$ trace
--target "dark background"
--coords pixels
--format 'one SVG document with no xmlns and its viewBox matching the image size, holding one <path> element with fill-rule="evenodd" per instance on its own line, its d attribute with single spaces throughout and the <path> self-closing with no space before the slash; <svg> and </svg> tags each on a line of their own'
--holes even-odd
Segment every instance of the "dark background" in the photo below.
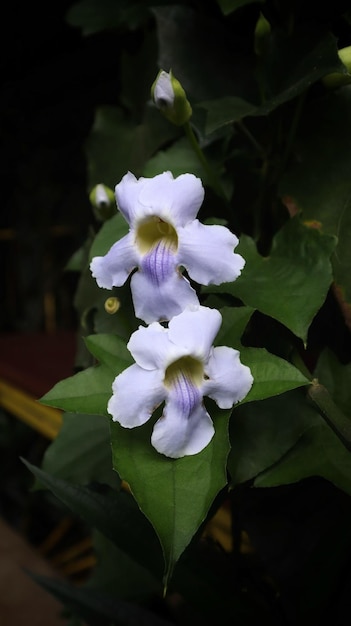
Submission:
<svg viewBox="0 0 351 626">
<path fill-rule="evenodd" d="M 84 240 L 92 218 L 88 194 L 84 144 L 93 122 L 96 105 L 115 103 L 118 93 L 118 37 L 108 33 L 84 37 L 79 29 L 69 25 L 66 18 L 68 10 L 73 2 L 56 1 L 39 5 L 13 3 L 4 11 L 2 32 L 1 57 L 0 136 L 1 164 L 0 259 L 4 271 L 0 286 L 0 331 L 19 331 L 45 330 L 45 305 L 54 307 L 53 315 L 58 328 L 73 328 L 76 322 L 72 302 L 77 277 L 64 270 L 65 263 Z"/>
</svg>

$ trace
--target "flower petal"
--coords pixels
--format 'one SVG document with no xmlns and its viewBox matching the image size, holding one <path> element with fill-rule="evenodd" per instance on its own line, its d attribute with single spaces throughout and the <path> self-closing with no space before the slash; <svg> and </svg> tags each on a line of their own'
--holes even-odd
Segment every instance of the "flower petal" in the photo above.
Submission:
<svg viewBox="0 0 351 626">
<path fill-rule="evenodd" d="M 91 262 L 90 267 L 93 276 L 96 280 L 99 287 L 103 288 L 110 289 L 114 286 L 120 286 L 124 284 L 130 273 L 138 264 L 138 255 L 137 250 L 133 242 L 133 233 L 129 233 L 114 244 L 105 256 L 94 257 Z"/>
<path fill-rule="evenodd" d="M 124 428 L 131 428 L 139 426 L 143 424 L 148 420 L 155 409 L 166 397 L 167 392 L 163 384 L 163 373 L 158 370 L 145 370 L 141 368 L 136 364 L 133 364 L 116 377 L 112 386 L 113 394 L 108 403 L 107 411 L 112 415 L 113 421 L 118 421 Z"/>
<path fill-rule="evenodd" d="M 131 288 L 134 307 L 136 317 L 144 321 L 148 324 L 155 321 L 170 320 L 174 315 L 178 315 L 187 305 L 198 305 L 198 299 L 195 291 L 191 286 L 188 280 L 176 271 L 176 270 L 160 285 L 154 284 L 150 279 L 148 275 L 140 271 L 133 274 L 131 281 Z"/>
<path fill-rule="evenodd" d="M 176 403 L 167 399 L 163 415 L 155 424 L 151 438 L 151 442 L 157 451 L 169 457 L 176 458 L 196 454 L 205 448 L 211 440 L 214 434 L 214 429 L 212 421 L 206 410 L 202 404 L 197 405 L 189 417 L 182 415 Z"/>
<path fill-rule="evenodd" d="M 192 174 L 183 174 L 174 179 L 171 172 L 165 172 L 148 180 L 140 190 L 139 201 L 148 211 L 150 215 L 154 214 L 171 223 L 175 226 L 184 226 L 193 220 L 196 216 L 204 198 L 204 190 L 201 180 Z"/>
<path fill-rule="evenodd" d="M 117 206 L 125 218 L 129 225 L 133 225 L 138 215 L 143 212 L 143 207 L 139 206 L 138 199 L 142 187 L 148 182 L 148 179 L 142 177 L 138 179 L 130 172 L 128 172 L 115 187 L 115 194 Z"/>
<path fill-rule="evenodd" d="M 243 365 L 240 361 L 240 352 L 224 345 L 213 349 L 211 356 L 205 369 L 205 373 L 209 376 L 209 380 L 205 380 L 203 387 L 203 395 L 212 398 L 217 404 L 221 408 L 225 409 L 230 408 L 236 403 L 242 400 L 248 393 L 253 383 L 253 378 L 249 367 Z"/>
<path fill-rule="evenodd" d="M 172 319 L 169 323 L 169 338 L 175 345 L 185 347 L 189 355 L 199 358 L 205 362 L 207 361 L 214 339 L 217 334 L 222 322 L 222 317 L 218 310 L 198 305 L 194 307 L 187 307 L 183 312 Z"/>
<path fill-rule="evenodd" d="M 165 106 L 173 106 L 174 101 L 175 97 L 174 91 L 172 85 L 170 74 L 165 71 L 160 71 L 160 72 L 156 81 L 153 96 L 155 103 L 157 107 L 161 108 Z"/>
<path fill-rule="evenodd" d="M 191 278 L 200 284 L 204 285 L 213 284 L 218 285 L 224 282 L 234 281 L 240 274 L 245 264 L 245 260 L 240 255 L 232 252 L 238 243 L 237 237 L 226 227 L 218 225 L 203 225 L 197 219 L 193 222 L 178 230 L 178 256 L 180 264 L 186 268 Z"/>
<path fill-rule="evenodd" d="M 140 326 L 139 329 L 132 334 L 127 345 L 128 349 L 139 366 L 147 370 L 161 369 L 164 378 L 165 370 L 170 363 L 185 355 L 187 350 L 180 348 L 169 341 L 168 330 L 162 326 L 158 322 L 154 322 L 147 327 Z"/>
</svg>

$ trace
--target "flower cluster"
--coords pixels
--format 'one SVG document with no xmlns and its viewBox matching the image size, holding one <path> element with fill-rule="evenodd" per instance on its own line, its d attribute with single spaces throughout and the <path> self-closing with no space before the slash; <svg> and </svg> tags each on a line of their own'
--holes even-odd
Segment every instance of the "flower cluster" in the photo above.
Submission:
<svg viewBox="0 0 351 626">
<path fill-rule="evenodd" d="M 220 408 L 230 408 L 247 395 L 253 381 L 250 369 L 241 363 L 239 352 L 229 347 L 212 345 L 222 320 L 220 312 L 200 305 L 196 291 L 184 274 L 184 269 L 194 282 L 205 285 L 233 281 L 240 275 L 245 263 L 244 259 L 233 251 L 239 241 L 225 226 L 201 224 L 196 217 L 205 193 L 200 179 L 189 173 L 174 178 L 169 171 L 152 178 L 137 178 L 128 172 L 115 189 L 117 206 L 130 226 L 129 233 L 114 244 L 105 256 L 95 257 L 91 263 L 91 271 L 100 287 L 110 289 L 114 286 L 122 286 L 132 272 L 130 285 L 136 317 L 144 321 L 149 326 L 141 326 L 132 335 L 127 346 L 136 362 L 116 377 L 112 388 L 113 394 L 108 404 L 108 413 L 125 428 L 133 428 L 146 422 L 161 403 L 165 402 L 162 417 L 155 423 L 151 442 L 157 451 L 172 458 L 195 454 L 207 446 L 214 434 L 213 423 L 203 404 L 203 396 L 211 397 Z"/>
</svg>

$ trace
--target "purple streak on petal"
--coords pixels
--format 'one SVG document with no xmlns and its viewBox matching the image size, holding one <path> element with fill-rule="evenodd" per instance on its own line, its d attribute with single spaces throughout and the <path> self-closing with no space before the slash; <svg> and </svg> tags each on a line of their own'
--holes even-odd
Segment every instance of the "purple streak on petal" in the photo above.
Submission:
<svg viewBox="0 0 351 626">
<path fill-rule="evenodd" d="M 179 372 L 172 385 L 172 389 L 169 394 L 172 395 L 173 401 L 175 401 L 181 413 L 184 417 L 189 418 L 194 409 L 198 406 L 202 399 L 202 395 L 199 390 L 183 372 Z"/>
<path fill-rule="evenodd" d="M 160 240 L 148 254 L 144 256 L 141 262 L 141 269 L 148 277 L 154 285 L 159 286 L 165 281 L 175 269 L 175 257 L 170 246 L 164 240 Z"/>
</svg>

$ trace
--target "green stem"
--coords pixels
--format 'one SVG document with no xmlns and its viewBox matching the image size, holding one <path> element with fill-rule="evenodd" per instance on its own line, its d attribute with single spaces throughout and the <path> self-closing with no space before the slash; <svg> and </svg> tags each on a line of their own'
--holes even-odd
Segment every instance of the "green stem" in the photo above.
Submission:
<svg viewBox="0 0 351 626">
<path fill-rule="evenodd" d="M 262 156 L 265 154 L 264 148 L 263 148 L 251 133 L 242 121 L 238 121 L 235 125 L 247 138 L 254 147 L 257 152 Z"/>
<path fill-rule="evenodd" d="M 209 184 L 213 189 L 223 200 L 228 207 L 228 200 L 224 192 L 220 181 L 218 178 L 216 173 L 210 165 L 205 156 L 200 146 L 193 130 L 188 120 L 183 126 L 186 135 L 192 147 L 205 171 L 207 175 Z"/>
<path fill-rule="evenodd" d="M 345 416 L 341 410 L 335 404 L 327 389 L 319 383 L 317 379 L 314 379 L 308 391 L 308 395 L 318 408 L 321 415 L 339 438 L 347 449 L 351 451 L 351 420 Z"/>
</svg>

